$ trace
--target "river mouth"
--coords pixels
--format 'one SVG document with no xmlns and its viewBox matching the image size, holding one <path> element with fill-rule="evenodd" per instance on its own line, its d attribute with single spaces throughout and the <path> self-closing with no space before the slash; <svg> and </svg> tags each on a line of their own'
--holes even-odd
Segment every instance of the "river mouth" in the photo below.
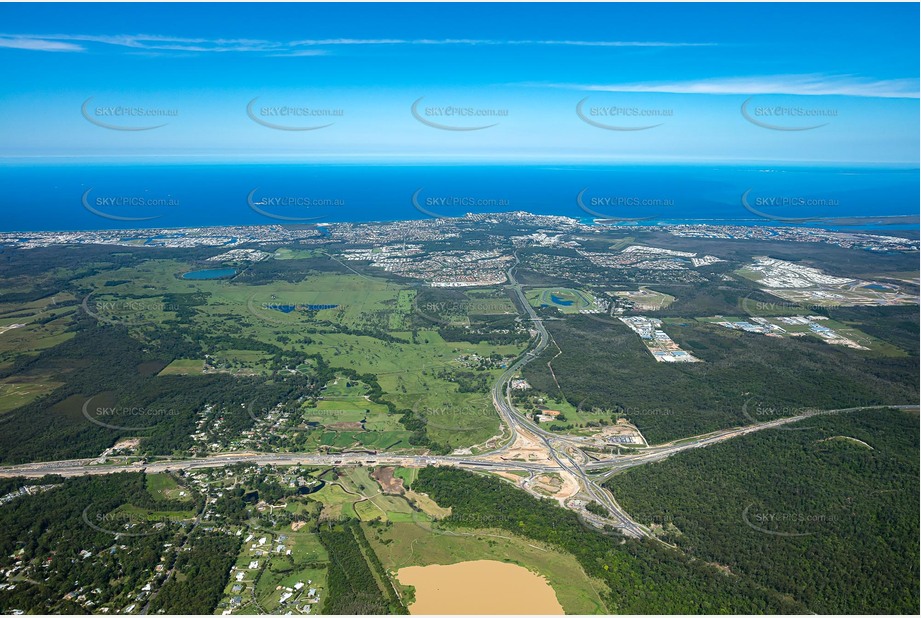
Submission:
<svg viewBox="0 0 921 618">
<path fill-rule="evenodd" d="M 545 578 L 515 564 L 490 560 L 476 560 L 447 565 L 412 566 L 399 569 L 397 577 L 401 584 L 415 586 L 415 601 L 408 607 L 410 614 L 447 615 L 453 614 L 480 615 L 560 615 L 565 614 L 554 591 Z"/>
</svg>

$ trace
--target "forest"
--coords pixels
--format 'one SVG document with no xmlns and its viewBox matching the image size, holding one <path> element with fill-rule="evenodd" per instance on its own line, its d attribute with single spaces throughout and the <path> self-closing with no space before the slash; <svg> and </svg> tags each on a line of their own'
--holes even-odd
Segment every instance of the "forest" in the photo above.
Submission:
<svg viewBox="0 0 921 618">
<path fill-rule="evenodd" d="M 407 613 L 392 589 L 380 564 L 355 520 L 341 523 L 322 525 L 318 536 L 329 555 L 327 582 L 327 600 L 324 607 L 324 613 L 337 615 L 402 614 Z M 366 560 L 365 555 L 373 556 L 371 564 Z M 379 571 L 376 578 L 372 568 Z M 387 592 L 382 591 L 382 585 L 388 588 Z"/>
<path fill-rule="evenodd" d="M 612 477 L 607 486 L 636 521 L 656 525 L 661 536 L 693 557 L 725 565 L 730 571 L 790 596 L 818 614 L 917 614 L 919 609 L 918 583 L 919 525 L 919 431 L 917 414 L 894 410 L 875 410 L 810 418 L 787 428 L 758 432 L 703 449 L 691 449 L 662 462 L 640 467 Z"/>
<path fill-rule="evenodd" d="M 562 395 L 574 407 L 607 409 L 622 414 L 637 425 L 649 443 L 657 443 L 753 422 L 743 409 L 748 400 L 781 409 L 832 409 L 870 405 L 911 403 L 918 398 L 917 356 L 891 357 L 830 346 L 814 338 L 781 339 L 729 330 L 718 326 L 686 320 L 665 324 L 665 331 L 679 345 L 705 362 L 699 363 L 657 363 L 637 335 L 620 323 L 601 321 L 590 316 L 572 316 L 562 320 L 544 322 L 562 354 L 551 345 L 538 360 L 523 368 L 523 375 L 534 388 L 554 396 Z M 643 410 L 672 410 L 672 414 L 643 414 Z M 546 365 L 551 360 L 555 379 Z"/>
<path fill-rule="evenodd" d="M 47 477 L 37 480 L 11 479 L 7 482 L 18 486 L 35 484 L 55 486 L 38 494 L 19 497 L 0 507 L 0 569 L 12 569 L 21 577 L 15 588 L 0 591 L 0 612 L 8 613 L 14 609 L 35 613 L 85 613 L 84 607 L 70 600 L 84 593 L 98 607 L 115 602 L 127 604 L 150 577 L 161 558 L 164 543 L 180 541 L 184 534 L 182 524 L 168 524 L 161 529 L 151 526 L 132 530 L 143 535 L 117 537 L 107 529 L 119 530 L 113 522 L 137 521 L 116 516 L 109 520 L 105 517 L 126 505 L 150 510 L 181 511 L 200 509 L 201 503 L 156 501 L 147 489 L 144 475 L 138 473 L 73 478 Z M 100 525 L 94 528 L 88 522 Z M 218 574 L 226 576 L 226 570 Z"/>
<path fill-rule="evenodd" d="M 156 347 L 142 343 L 131 337 L 123 327 L 97 324 L 83 320 L 76 336 L 33 357 L 23 357 L 11 368 L 0 372 L 0 377 L 24 372 L 55 373 L 63 371 L 67 377 L 66 383 L 48 395 L 3 415 L 0 436 L 0 464 L 95 456 L 122 437 L 141 435 L 143 450 L 156 454 L 182 453 L 194 444 L 190 436 L 195 430 L 196 414 L 208 404 L 225 409 L 224 422 L 228 430 L 238 432 L 252 426 L 253 420 L 241 405 L 256 401 L 266 409 L 277 403 L 318 392 L 324 381 L 316 377 L 288 374 L 273 380 L 257 377 L 237 377 L 226 374 L 191 376 L 173 376 L 141 375 L 138 369 L 146 363 L 158 363 L 163 367 L 174 358 L 174 348 L 184 345 L 172 335 L 164 333 Z M 87 409 L 91 416 L 100 404 L 116 412 L 103 420 L 109 425 L 142 429 L 115 429 L 90 422 L 84 416 L 82 407 L 94 395 L 98 397 Z M 137 415 L 136 410 L 151 411 Z"/>
<path fill-rule="evenodd" d="M 151 613 L 182 614 L 211 614 L 221 598 L 230 568 L 234 563 L 241 544 L 241 538 L 220 532 L 207 532 L 202 531 L 194 534 L 188 541 L 190 547 L 189 551 L 181 551 L 176 559 L 174 576 L 169 578 L 151 601 L 149 609 Z"/>
</svg>

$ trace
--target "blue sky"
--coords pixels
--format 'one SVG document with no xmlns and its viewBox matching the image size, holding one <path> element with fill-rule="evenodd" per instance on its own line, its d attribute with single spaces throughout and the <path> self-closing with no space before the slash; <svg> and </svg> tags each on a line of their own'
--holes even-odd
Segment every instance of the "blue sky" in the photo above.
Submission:
<svg viewBox="0 0 921 618">
<path fill-rule="evenodd" d="M 56 161 L 68 157 L 132 160 L 154 157 L 207 161 L 289 160 L 350 162 L 453 161 L 537 162 L 598 161 L 919 163 L 918 4 L 540 4 L 536 5 L 228 4 L 93 5 L 1 4 L 0 9 L 0 76 L 5 90 L 0 102 L 0 158 Z M 169 115 L 129 116 L 115 113 L 122 107 L 167 111 Z M 280 107 L 299 110 L 299 116 L 278 115 Z M 307 116 L 304 110 L 329 110 L 333 115 Z M 457 110 L 475 110 L 476 116 L 459 116 Z"/>
</svg>

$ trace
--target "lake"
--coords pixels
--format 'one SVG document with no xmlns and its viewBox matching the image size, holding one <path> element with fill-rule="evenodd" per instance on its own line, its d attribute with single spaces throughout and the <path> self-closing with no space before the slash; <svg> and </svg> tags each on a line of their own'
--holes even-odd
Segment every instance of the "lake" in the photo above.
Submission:
<svg viewBox="0 0 921 618">
<path fill-rule="evenodd" d="M 212 269 L 193 271 L 182 274 L 182 279 L 193 280 L 205 280 L 226 278 L 234 276 L 238 272 L 232 268 L 225 268 L 223 269 Z"/>
<path fill-rule="evenodd" d="M 399 569 L 397 576 L 401 584 L 415 586 L 415 601 L 409 607 L 410 614 L 444 614 L 560 615 L 564 613 L 554 591 L 545 578 L 515 564 L 489 560 L 477 560 L 448 565 L 411 566 Z"/>
</svg>

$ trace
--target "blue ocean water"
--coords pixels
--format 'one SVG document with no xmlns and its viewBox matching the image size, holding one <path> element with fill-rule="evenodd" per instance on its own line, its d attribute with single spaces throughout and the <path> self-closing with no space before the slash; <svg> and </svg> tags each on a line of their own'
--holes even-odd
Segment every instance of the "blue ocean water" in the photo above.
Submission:
<svg viewBox="0 0 921 618">
<path fill-rule="evenodd" d="M 660 222 L 745 222 L 751 224 L 808 224 L 836 227 L 835 219 L 908 215 L 918 216 L 918 168 L 860 168 L 723 165 L 494 165 L 403 165 L 397 166 L 286 164 L 28 164 L 0 164 L 0 186 L 3 203 L 0 227 L 3 231 L 76 230 L 405 220 L 476 213 L 516 211 L 572 216 L 589 221 L 600 218 L 645 224 Z"/>
</svg>

